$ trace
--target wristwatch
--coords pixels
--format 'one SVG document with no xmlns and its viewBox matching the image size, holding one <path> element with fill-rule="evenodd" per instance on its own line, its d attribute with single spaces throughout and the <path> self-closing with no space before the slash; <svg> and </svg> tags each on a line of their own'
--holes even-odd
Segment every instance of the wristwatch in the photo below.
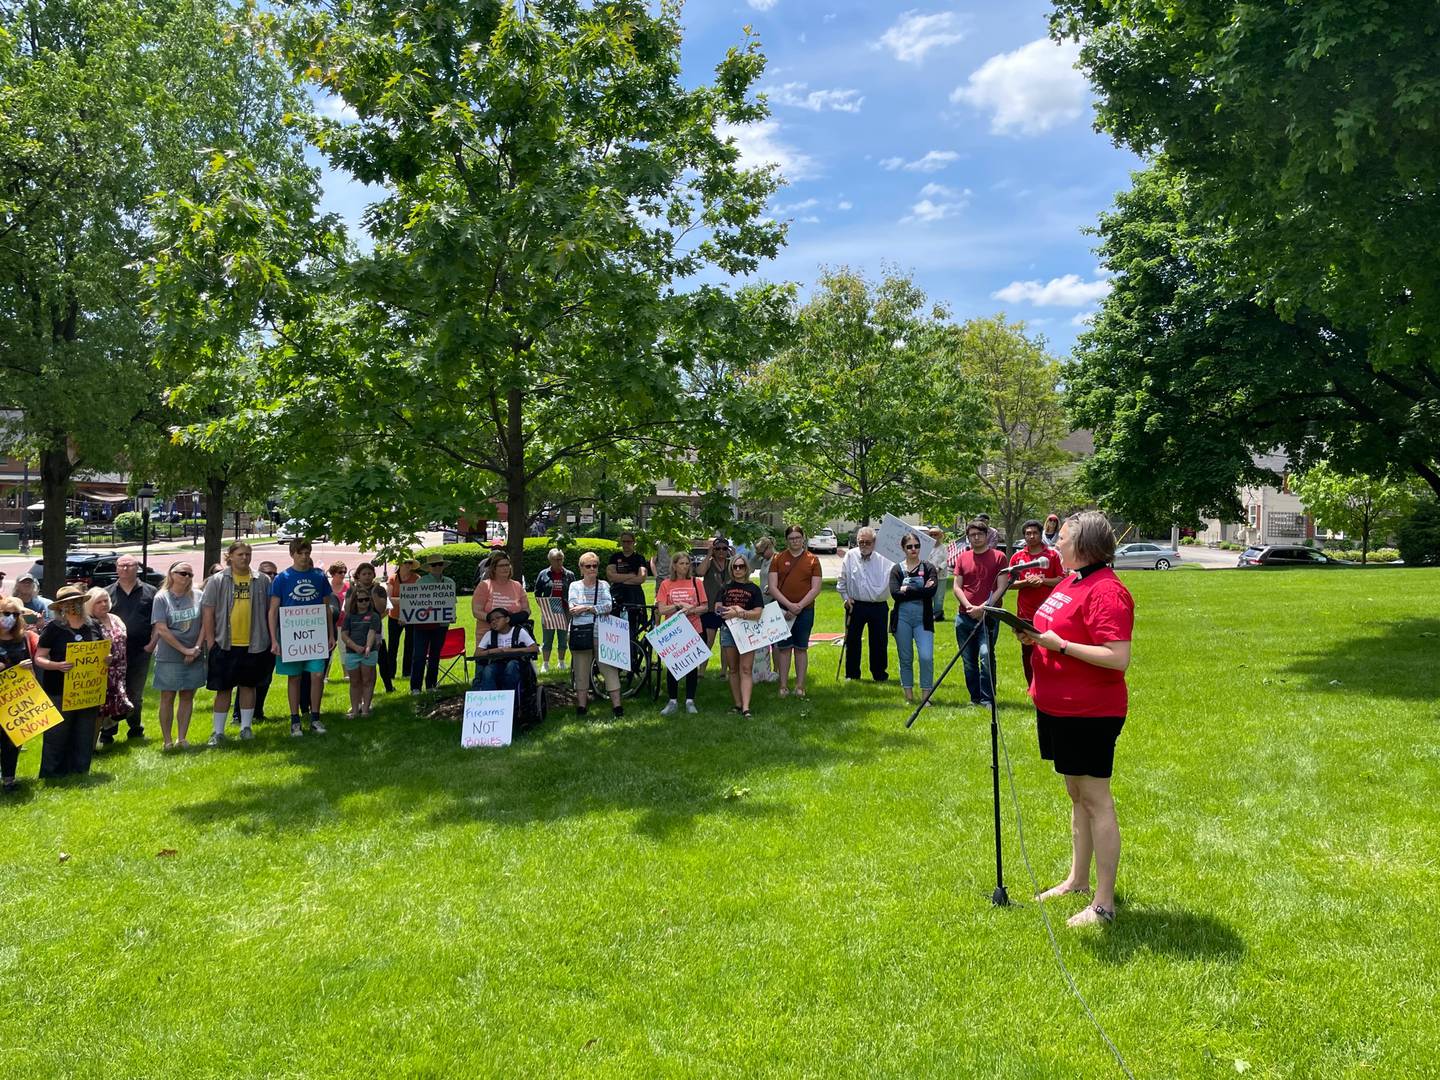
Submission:
<svg viewBox="0 0 1440 1080">
<path fill-rule="evenodd" d="M 1059 650 L 1062 655 L 1066 655 L 1068 647 L 1070 643 L 1067 641 L 1062 640 Z"/>
</svg>

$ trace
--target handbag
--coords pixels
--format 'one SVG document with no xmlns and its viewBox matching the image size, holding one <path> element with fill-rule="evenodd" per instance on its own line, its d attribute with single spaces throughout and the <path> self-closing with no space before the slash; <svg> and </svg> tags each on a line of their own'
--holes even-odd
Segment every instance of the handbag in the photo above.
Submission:
<svg viewBox="0 0 1440 1080">
<path fill-rule="evenodd" d="M 584 652 L 593 650 L 595 646 L 594 627 L 594 615 L 592 611 L 591 623 L 585 625 L 573 626 L 569 632 L 568 644 L 572 653 L 578 651 Z M 591 608 L 598 602 L 598 579 L 592 594 Z"/>
</svg>

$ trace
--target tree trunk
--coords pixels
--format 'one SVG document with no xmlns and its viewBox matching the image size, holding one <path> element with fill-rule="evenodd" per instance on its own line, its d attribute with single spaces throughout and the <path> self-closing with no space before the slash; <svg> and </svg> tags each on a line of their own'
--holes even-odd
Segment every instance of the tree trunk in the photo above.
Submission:
<svg viewBox="0 0 1440 1080">
<path fill-rule="evenodd" d="M 224 518 L 224 496 L 229 483 L 225 478 L 213 475 L 206 478 L 206 489 L 204 502 L 206 518 L 203 563 L 196 577 L 208 576 L 209 569 L 221 560 L 221 552 L 223 544 Z"/>
<path fill-rule="evenodd" d="M 73 468 L 63 436 L 58 447 L 53 445 L 42 450 L 40 457 L 43 510 L 41 536 L 44 567 L 41 595 L 53 598 L 58 590 L 64 585 L 66 577 L 67 540 L 65 527 L 66 505 Z"/>
<path fill-rule="evenodd" d="M 507 397 L 507 443 L 508 453 L 506 487 L 507 493 L 507 550 L 511 558 L 514 577 L 518 580 L 523 577 L 524 555 L 524 542 L 529 518 L 528 495 L 528 477 L 525 467 L 525 453 L 523 421 L 524 396 L 521 390 L 512 388 Z"/>
</svg>

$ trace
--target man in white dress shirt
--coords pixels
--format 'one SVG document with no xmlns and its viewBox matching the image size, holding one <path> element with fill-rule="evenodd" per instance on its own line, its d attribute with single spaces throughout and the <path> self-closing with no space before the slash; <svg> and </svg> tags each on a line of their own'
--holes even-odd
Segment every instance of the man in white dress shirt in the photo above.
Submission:
<svg viewBox="0 0 1440 1080">
<path fill-rule="evenodd" d="M 873 528 L 863 527 L 856 532 L 856 546 L 846 552 L 836 586 L 844 601 L 847 614 L 845 647 L 846 679 L 861 679 L 860 642 L 868 627 L 869 671 L 876 682 L 885 682 L 888 678 L 888 629 L 890 572 L 895 564 L 875 551 L 876 532 Z"/>
</svg>

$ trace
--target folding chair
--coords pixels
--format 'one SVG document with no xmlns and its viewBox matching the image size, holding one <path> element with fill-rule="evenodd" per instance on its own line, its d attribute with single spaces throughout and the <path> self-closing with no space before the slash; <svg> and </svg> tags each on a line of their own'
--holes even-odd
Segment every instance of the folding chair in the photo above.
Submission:
<svg viewBox="0 0 1440 1080">
<path fill-rule="evenodd" d="M 470 656 L 467 646 L 467 635 L 464 627 L 453 627 L 447 630 L 440 653 L 441 666 L 438 677 L 439 683 L 458 682 L 468 686 L 471 681 L 468 671 Z M 462 670 L 457 674 L 454 669 L 458 661 Z"/>
</svg>

